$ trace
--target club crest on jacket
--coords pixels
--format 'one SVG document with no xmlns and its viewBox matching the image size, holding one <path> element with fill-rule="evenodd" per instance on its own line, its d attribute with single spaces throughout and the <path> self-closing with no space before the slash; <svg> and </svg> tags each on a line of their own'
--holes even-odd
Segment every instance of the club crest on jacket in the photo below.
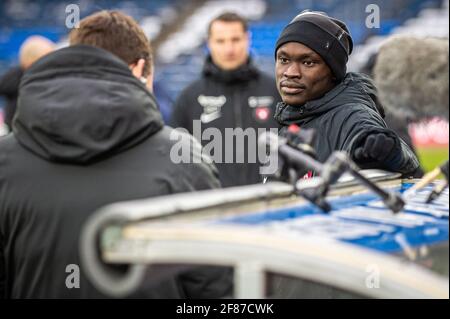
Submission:
<svg viewBox="0 0 450 319">
<path fill-rule="evenodd" d="M 197 99 L 198 103 L 203 107 L 203 112 L 200 118 L 203 123 L 208 123 L 213 121 L 221 117 L 221 110 L 222 106 L 226 103 L 227 99 L 224 95 L 218 96 L 210 96 L 200 95 Z"/>
<path fill-rule="evenodd" d="M 274 98 L 271 96 L 250 96 L 248 99 L 248 105 L 252 108 L 254 109 L 253 114 L 254 118 L 259 122 L 264 122 L 268 121 L 271 115 L 271 111 L 270 107 L 274 101 Z"/>
</svg>

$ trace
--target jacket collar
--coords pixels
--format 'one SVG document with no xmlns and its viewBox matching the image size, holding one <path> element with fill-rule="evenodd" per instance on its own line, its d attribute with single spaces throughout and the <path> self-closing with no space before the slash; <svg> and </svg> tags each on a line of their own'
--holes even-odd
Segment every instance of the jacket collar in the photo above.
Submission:
<svg viewBox="0 0 450 319">
<path fill-rule="evenodd" d="M 259 76 L 259 72 L 254 65 L 252 60 L 249 56 L 248 62 L 234 70 L 226 71 L 219 68 L 212 60 L 210 54 L 206 59 L 204 64 L 203 71 L 204 76 L 212 78 L 220 82 L 231 84 L 232 83 L 249 81 Z"/>
<path fill-rule="evenodd" d="M 278 103 L 275 114 L 275 118 L 281 125 L 288 125 L 300 122 L 327 112 L 332 109 L 348 103 L 357 102 L 356 98 L 365 103 L 370 108 L 374 109 L 384 118 L 384 110 L 382 106 L 378 101 L 376 89 L 372 82 L 368 77 L 361 74 L 353 73 L 347 73 L 346 77 L 342 81 L 320 98 L 315 100 L 309 101 L 303 105 L 299 106 L 295 106 L 289 105 L 283 102 Z"/>
</svg>

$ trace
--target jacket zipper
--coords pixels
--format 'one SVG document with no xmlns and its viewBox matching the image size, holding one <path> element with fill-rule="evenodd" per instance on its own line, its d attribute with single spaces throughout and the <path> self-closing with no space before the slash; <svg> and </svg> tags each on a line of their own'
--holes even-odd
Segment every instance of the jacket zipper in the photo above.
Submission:
<svg viewBox="0 0 450 319">
<path fill-rule="evenodd" d="M 240 98 L 239 87 L 234 93 L 234 99 L 233 103 L 235 116 L 235 126 L 243 128 L 242 110 L 241 107 Z"/>
<path fill-rule="evenodd" d="M 241 95 L 239 91 L 239 86 L 232 96 L 234 96 L 233 107 L 234 105 L 235 122 L 235 127 L 239 127 L 243 129 L 242 109 L 241 108 Z M 240 174 L 239 181 L 240 184 L 244 184 L 246 179 L 246 174 L 247 172 L 243 173 L 245 174 Z M 247 159 L 247 152 L 244 151 L 244 159 Z M 233 155 L 237 156 L 237 153 Z M 236 146 L 236 144 L 233 145 Z"/>
</svg>

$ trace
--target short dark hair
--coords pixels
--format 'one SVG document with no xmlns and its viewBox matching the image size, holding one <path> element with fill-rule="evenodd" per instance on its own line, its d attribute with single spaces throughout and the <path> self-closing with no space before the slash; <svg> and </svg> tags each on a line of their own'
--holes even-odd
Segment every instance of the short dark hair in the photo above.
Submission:
<svg viewBox="0 0 450 319">
<path fill-rule="evenodd" d="M 217 21 L 228 22 L 238 22 L 242 25 L 244 32 L 248 32 L 248 23 L 247 19 L 240 15 L 236 13 L 232 12 L 225 12 L 215 18 L 209 23 L 208 30 L 208 37 L 210 36 L 213 23 Z"/>
<path fill-rule="evenodd" d="M 70 45 L 83 44 L 98 47 L 106 50 L 116 55 L 128 64 L 136 63 L 140 58 L 146 61 L 144 69 L 144 76 L 146 76 L 151 72 L 152 60 L 152 51 L 150 43 L 144 32 L 137 22 L 132 18 L 118 11 L 112 11 L 104 10 L 93 14 L 81 20 L 79 28 L 72 30 L 69 37 Z"/>
</svg>

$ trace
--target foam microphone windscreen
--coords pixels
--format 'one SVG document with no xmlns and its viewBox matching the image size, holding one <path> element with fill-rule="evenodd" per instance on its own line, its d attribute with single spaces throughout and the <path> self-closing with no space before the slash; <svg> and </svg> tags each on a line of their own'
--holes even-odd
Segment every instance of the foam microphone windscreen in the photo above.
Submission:
<svg viewBox="0 0 450 319">
<path fill-rule="evenodd" d="M 418 121 L 435 116 L 443 117 L 448 120 L 449 108 L 449 39 L 427 38 L 420 38 L 408 36 L 394 36 L 382 46 L 378 54 L 374 68 L 374 77 L 379 93 L 380 99 L 387 111 L 402 118 L 408 118 L 413 121 Z"/>
</svg>

